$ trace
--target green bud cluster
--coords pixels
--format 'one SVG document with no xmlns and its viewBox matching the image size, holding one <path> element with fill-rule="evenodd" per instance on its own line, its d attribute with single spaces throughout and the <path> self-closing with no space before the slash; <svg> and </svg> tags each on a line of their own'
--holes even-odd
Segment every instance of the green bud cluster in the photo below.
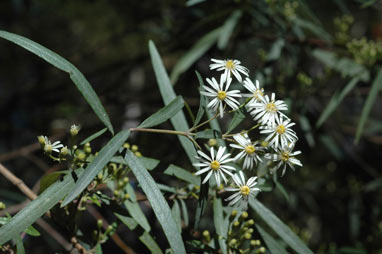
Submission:
<svg viewBox="0 0 382 254">
<path fill-rule="evenodd" d="M 349 51 L 352 55 L 355 61 L 360 64 L 368 66 L 372 66 L 377 60 L 381 60 L 382 58 L 382 42 L 378 42 L 370 40 L 365 39 L 367 38 L 364 38 L 360 39 L 354 39 L 347 43 L 346 46 Z"/>
<path fill-rule="evenodd" d="M 233 210 L 229 218 L 231 224 L 231 228 L 228 233 L 228 236 L 226 242 L 229 249 L 234 253 L 248 253 L 252 250 L 256 250 L 256 253 L 265 253 L 265 248 L 261 246 L 261 242 L 257 239 L 253 239 L 254 228 L 255 222 L 253 219 L 248 219 L 249 216 L 247 212 L 242 212 L 239 216 L 237 210 Z"/>
<path fill-rule="evenodd" d="M 354 20 L 353 16 L 349 15 L 344 15 L 340 17 L 336 17 L 334 20 L 334 26 L 336 31 L 335 33 L 335 37 L 336 43 L 344 45 L 350 38 L 350 28 L 354 21 Z"/>
</svg>

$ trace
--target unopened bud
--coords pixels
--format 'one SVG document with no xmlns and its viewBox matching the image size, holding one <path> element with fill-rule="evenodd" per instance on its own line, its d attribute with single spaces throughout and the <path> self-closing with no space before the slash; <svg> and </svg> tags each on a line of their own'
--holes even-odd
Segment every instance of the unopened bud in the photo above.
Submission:
<svg viewBox="0 0 382 254">
<path fill-rule="evenodd" d="M 36 137 L 38 138 L 38 141 L 43 148 L 45 144 L 45 137 L 41 135 L 41 136 Z"/>
<path fill-rule="evenodd" d="M 90 144 L 91 143 L 86 143 L 84 147 L 84 151 L 86 154 L 90 154 L 92 150 Z"/>
<path fill-rule="evenodd" d="M 240 221 L 241 219 L 242 221 L 246 219 L 247 217 L 248 219 L 248 213 L 244 211 L 241 215 L 240 217 Z"/>
<path fill-rule="evenodd" d="M 124 148 L 129 149 L 130 149 L 130 144 L 126 142 L 123 146 Z"/>
<path fill-rule="evenodd" d="M 51 154 L 52 153 L 52 149 L 53 149 L 51 144 L 45 144 L 44 148 L 44 152 L 48 154 Z"/>
<path fill-rule="evenodd" d="M 103 224 L 103 220 L 99 219 L 98 221 L 97 219 L 97 226 L 98 228 L 102 228 Z"/>
<path fill-rule="evenodd" d="M 123 180 L 123 181 L 126 185 L 129 181 L 129 178 L 128 177 L 124 177 Z"/>
<path fill-rule="evenodd" d="M 5 203 L 1 202 L 0 203 L 0 210 L 4 210 L 6 207 Z"/>
<path fill-rule="evenodd" d="M 71 136 L 76 136 L 78 133 L 80 129 L 80 126 L 78 125 L 73 124 L 70 129 L 70 132 Z"/>
<path fill-rule="evenodd" d="M 217 140 L 215 139 L 209 139 L 208 142 L 208 146 L 212 147 L 217 145 Z"/>
<path fill-rule="evenodd" d="M 231 247 L 237 247 L 235 245 L 237 244 L 237 240 L 235 239 L 233 239 L 227 244 Z"/>
<path fill-rule="evenodd" d="M 130 196 L 127 192 L 124 196 L 125 201 L 126 200 L 130 198 Z"/>
<path fill-rule="evenodd" d="M 204 239 L 206 242 L 210 242 L 211 240 L 210 234 L 208 230 L 204 230 L 202 234 L 203 234 Z"/>
<path fill-rule="evenodd" d="M 138 150 L 138 146 L 136 145 L 132 145 L 131 149 L 133 153 L 134 152 L 137 152 Z"/>
<path fill-rule="evenodd" d="M 87 155 L 83 152 L 79 152 L 77 155 L 77 159 L 81 161 L 85 160 L 86 156 Z"/>
<path fill-rule="evenodd" d="M 60 152 L 60 156 L 62 157 L 66 157 L 69 151 L 67 147 L 68 146 L 65 146 L 61 148 Z"/>
<path fill-rule="evenodd" d="M 136 157 L 142 157 L 142 156 L 141 152 L 138 151 L 134 153 Z"/>
</svg>

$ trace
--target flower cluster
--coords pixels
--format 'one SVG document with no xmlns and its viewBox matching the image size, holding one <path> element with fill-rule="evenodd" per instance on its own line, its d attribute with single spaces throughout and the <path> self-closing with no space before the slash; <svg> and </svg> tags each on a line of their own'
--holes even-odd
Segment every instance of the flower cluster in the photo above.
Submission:
<svg viewBox="0 0 382 254">
<path fill-rule="evenodd" d="M 231 187 L 227 187 L 225 191 L 235 191 L 235 193 L 226 199 L 230 205 L 234 205 L 240 200 L 247 202 L 249 197 L 254 197 L 260 190 L 257 186 L 257 176 L 251 176 L 247 181 L 242 170 L 248 170 L 248 174 L 253 174 L 253 170 L 260 162 L 270 166 L 268 171 L 273 174 L 278 168 L 282 169 L 282 176 L 285 172 L 287 165 L 294 170 L 296 165 L 302 166 L 301 162 L 295 157 L 301 151 L 293 151 L 295 144 L 298 139 L 296 133 L 291 129 L 295 124 L 289 119 L 285 113 L 289 108 L 284 101 L 276 99 L 276 94 L 272 92 L 270 96 L 265 93 L 258 80 L 254 84 L 248 77 L 249 71 L 237 60 L 222 60 L 210 59 L 213 63 L 209 66 L 211 70 L 222 71 L 219 82 L 214 78 L 206 78 L 208 85 L 204 85 L 200 95 L 209 97 L 207 108 L 213 111 L 223 119 L 227 106 L 234 111 L 240 108 L 244 108 L 256 123 L 254 127 L 235 134 L 226 134 L 221 137 L 232 144 L 228 145 L 234 150 L 238 150 L 238 154 L 231 158 L 231 153 L 226 153 L 227 148 L 223 146 L 218 147 L 216 152 L 214 147 L 210 147 L 210 156 L 199 150 L 196 158 L 200 161 L 192 165 L 202 168 L 195 175 L 202 175 L 204 184 L 214 175 L 217 184 L 219 187 L 222 179 L 226 185 L 228 183 L 227 174 L 232 180 Z M 243 93 L 239 90 L 230 89 L 233 80 L 232 76 L 250 93 Z M 259 134 L 266 136 L 256 139 L 250 139 L 249 132 L 259 127 Z M 242 169 L 238 173 L 232 174 L 238 167 Z M 240 98 L 247 98 L 243 103 L 239 102 Z"/>
</svg>

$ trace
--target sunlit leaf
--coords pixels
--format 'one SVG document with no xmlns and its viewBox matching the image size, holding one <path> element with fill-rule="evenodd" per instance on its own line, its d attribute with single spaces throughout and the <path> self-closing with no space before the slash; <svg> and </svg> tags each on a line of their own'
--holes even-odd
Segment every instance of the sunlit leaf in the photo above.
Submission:
<svg viewBox="0 0 382 254">
<path fill-rule="evenodd" d="M 172 100 L 176 98 L 176 96 L 161 59 L 159 54 L 153 42 L 151 40 L 149 43 L 149 49 L 152 63 L 161 95 L 165 105 L 168 105 Z M 182 111 L 177 113 L 174 117 L 171 118 L 171 122 L 175 130 L 180 131 L 187 131 L 189 128 L 184 114 Z M 196 162 L 195 155 L 196 157 L 196 151 L 191 141 L 186 138 L 187 137 L 182 136 L 178 136 L 179 140 L 188 156 L 191 162 Z"/>
<path fill-rule="evenodd" d="M 220 198 L 216 198 L 215 197 L 213 206 L 214 216 L 214 223 L 216 231 L 218 235 L 218 241 L 223 254 L 227 254 L 227 248 L 225 240 L 227 231 L 224 227 L 225 224 L 224 221 L 223 213 L 222 202 Z"/>
<path fill-rule="evenodd" d="M 182 96 L 178 96 L 167 105 L 158 111 L 142 122 L 139 126 L 139 128 L 147 128 L 151 127 L 156 126 L 166 121 L 172 117 L 180 111 L 184 106 L 184 102 Z"/>
<path fill-rule="evenodd" d="M 154 212 L 160 224 L 161 225 L 170 245 L 174 252 L 179 254 L 186 253 L 182 238 L 175 222 L 168 204 L 161 193 L 155 181 L 133 153 L 127 149 L 125 158 L 128 165 L 131 169 L 138 181 L 142 189 L 151 205 Z"/>
<path fill-rule="evenodd" d="M 303 242 L 296 234 L 277 217 L 272 211 L 267 208 L 256 199 L 251 199 L 249 203 L 251 207 L 268 226 L 278 235 L 294 250 L 299 254 L 314 254 Z"/>
<path fill-rule="evenodd" d="M 60 56 L 52 51 L 39 44 L 19 35 L 0 30 L 0 37 L 10 41 L 20 46 L 43 59 L 54 66 L 63 71 L 69 73 L 70 77 L 77 87 L 100 120 L 101 120 L 110 131 L 113 135 L 114 131 L 112 125 L 106 112 L 99 98 L 89 83 L 81 72 L 73 65 L 65 59 Z"/>
<path fill-rule="evenodd" d="M 87 167 L 84 174 L 81 175 L 76 182 L 76 184 L 68 195 L 63 202 L 61 206 L 65 206 L 69 203 L 75 198 L 92 182 L 94 178 L 106 165 L 111 159 L 114 155 L 122 146 L 128 138 L 130 132 L 129 130 L 125 130 L 120 132 L 116 135 L 103 147 L 99 153 L 94 159 Z"/>
</svg>

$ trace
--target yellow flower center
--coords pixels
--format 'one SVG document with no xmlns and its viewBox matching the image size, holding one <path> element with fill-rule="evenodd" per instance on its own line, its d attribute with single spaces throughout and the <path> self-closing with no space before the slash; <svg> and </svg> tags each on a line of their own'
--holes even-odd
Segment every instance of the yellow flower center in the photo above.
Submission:
<svg viewBox="0 0 382 254">
<path fill-rule="evenodd" d="M 281 124 L 277 126 L 276 131 L 276 132 L 280 134 L 284 134 L 286 129 L 284 125 Z"/>
<path fill-rule="evenodd" d="M 274 102 L 271 102 L 266 105 L 266 110 L 269 112 L 276 112 L 277 110 L 277 108 Z"/>
<path fill-rule="evenodd" d="M 232 70 L 235 68 L 235 65 L 233 61 L 232 60 L 228 60 L 227 62 L 226 60 L 226 68 Z"/>
<path fill-rule="evenodd" d="M 283 152 L 282 151 L 281 156 L 282 161 L 287 162 L 288 161 L 290 157 L 288 152 Z"/>
<path fill-rule="evenodd" d="M 245 147 L 245 152 L 248 154 L 253 154 L 255 151 L 256 150 L 254 146 L 253 145 L 249 145 Z"/>
<path fill-rule="evenodd" d="M 217 161 L 215 160 L 210 163 L 210 167 L 215 171 L 217 171 L 220 167 L 220 163 Z"/>
<path fill-rule="evenodd" d="M 224 91 L 218 91 L 217 98 L 220 100 L 224 100 L 226 97 L 226 92 Z"/>
<path fill-rule="evenodd" d="M 248 196 L 250 193 L 250 188 L 247 186 L 245 185 L 240 187 L 240 191 L 243 196 Z"/>
<path fill-rule="evenodd" d="M 253 92 L 253 97 L 257 99 L 258 99 L 263 96 L 263 92 L 261 90 L 257 90 Z"/>
</svg>

